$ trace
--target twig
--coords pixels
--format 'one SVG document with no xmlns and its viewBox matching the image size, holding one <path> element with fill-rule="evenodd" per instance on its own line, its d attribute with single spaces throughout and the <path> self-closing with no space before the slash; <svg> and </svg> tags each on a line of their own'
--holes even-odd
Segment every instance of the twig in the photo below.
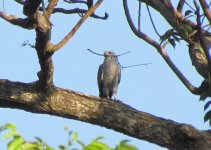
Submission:
<svg viewBox="0 0 211 150">
<path fill-rule="evenodd" d="M 140 32 L 141 28 L 141 1 L 139 1 L 138 15 L 138 29 Z"/>
<path fill-rule="evenodd" d="M 117 57 L 122 56 L 131 52 L 132 51 L 127 51 L 127 52 L 117 55 L 114 56 Z"/>
<path fill-rule="evenodd" d="M 86 49 L 89 51 L 94 54 L 101 56 L 105 56 L 102 54 L 100 54 L 93 51 L 89 49 Z"/>
<path fill-rule="evenodd" d="M 186 2 L 186 0 L 183 1 L 190 7 L 191 10 L 192 8 L 192 11 L 196 11 L 195 10 L 190 4 Z"/>
<path fill-rule="evenodd" d="M 151 22 L 155 32 L 160 38 L 161 36 L 158 32 L 153 21 L 151 13 L 147 4 L 146 5 L 147 9 L 150 19 Z"/>
<path fill-rule="evenodd" d="M 29 41 L 23 41 L 25 42 L 21 45 L 24 46 L 30 46 L 31 48 L 35 48 L 35 45 L 29 43 Z"/>
<path fill-rule="evenodd" d="M 64 2 L 72 4 L 70 3 L 81 3 L 86 4 L 86 2 L 81 0 L 71 0 L 67 1 L 69 0 L 64 0 Z"/>
<path fill-rule="evenodd" d="M 126 66 L 122 66 L 120 63 L 121 68 L 123 69 L 132 67 L 143 66 L 147 66 L 153 63 L 145 63 L 143 64 L 132 65 Z"/>
<path fill-rule="evenodd" d="M 100 56 L 104 56 L 104 54 L 100 54 L 93 51 L 89 49 L 86 49 L 92 53 Z M 126 52 L 118 55 L 114 55 L 114 57 L 118 57 L 129 53 L 132 51 L 128 51 Z"/>
<path fill-rule="evenodd" d="M 77 14 L 75 13 L 79 14 L 78 13 L 84 14 L 88 11 L 85 9 L 78 9 L 80 8 L 71 9 L 67 10 L 69 9 L 59 8 L 55 8 L 53 11 L 53 13 L 57 13 L 70 14 Z M 99 19 L 106 20 L 109 16 L 107 12 L 105 12 L 104 16 L 101 16 L 97 15 L 94 13 L 91 15 L 89 16 L 94 18 L 96 19 Z"/>
</svg>

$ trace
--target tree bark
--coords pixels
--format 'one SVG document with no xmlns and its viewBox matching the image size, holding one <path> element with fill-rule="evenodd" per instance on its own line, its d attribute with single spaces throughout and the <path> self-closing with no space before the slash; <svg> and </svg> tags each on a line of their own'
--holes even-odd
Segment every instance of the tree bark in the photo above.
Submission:
<svg viewBox="0 0 211 150">
<path fill-rule="evenodd" d="M 43 114 L 47 114 L 77 120 L 97 125 L 102 126 L 138 139 L 143 140 L 174 150 L 210 150 L 211 146 L 211 131 L 200 131 L 190 125 L 184 124 L 180 124 L 171 120 L 160 118 L 144 112 L 139 111 L 117 100 L 113 100 L 101 99 L 97 97 L 56 87 L 55 89 L 48 93 L 44 93 L 37 89 L 36 86 L 37 82 L 26 84 L 28 83 L 13 82 L 6 80 L 0 80 L 0 107 L 4 108 L 21 109 L 29 112 Z"/>
</svg>

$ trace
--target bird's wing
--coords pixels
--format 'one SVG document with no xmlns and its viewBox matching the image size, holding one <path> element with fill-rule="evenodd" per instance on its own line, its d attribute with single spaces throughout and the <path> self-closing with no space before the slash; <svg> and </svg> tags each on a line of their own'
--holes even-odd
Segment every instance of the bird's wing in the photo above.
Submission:
<svg viewBox="0 0 211 150">
<path fill-rule="evenodd" d="M 100 98 L 103 94 L 103 65 L 102 63 L 99 67 L 97 76 L 97 80 L 99 91 Z"/>
</svg>

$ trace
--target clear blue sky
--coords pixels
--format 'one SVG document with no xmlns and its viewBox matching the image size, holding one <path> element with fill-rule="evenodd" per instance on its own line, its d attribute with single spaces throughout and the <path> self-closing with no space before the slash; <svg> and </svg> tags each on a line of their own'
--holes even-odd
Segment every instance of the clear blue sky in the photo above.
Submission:
<svg viewBox="0 0 211 150">
<path fill-rule="evenodd" d="M 208 129 L 208 124 L 203 123 L 203 118 L 204 114 L 203 110 L 204 102 L 198 102 L 199 97 L 191 94 L 184 86 L 170 69 L 155 49 L 134 35 L 130 29 L 126 20 L 123 9 L 122 1 L 104 1 L 96 13 L 103 15 L 105 11 L 109 13 L 109 19 L 106 21 L 89 18 L 70 41 L 59 52 L 55 53 L 53 57 L 55 69 L 54 81 L 56 86 L 73 90 L 97 96 L 98 92 L 96 78 L 98 67 L 103 61 L 103 57 L 96 56 L 85 50 L 89 48 L 99 53 L 103 53 L 106 50 L 111 50 L 118 54 L 131 50 L 132 53 L 119 57 L 120 63 L 124 66 L 142 63 L 152 63 L 152 65 L 145 67 L 128 68 L 122 71 L 122 78 L 118 91 L 117 98 L 138 110 L 150 113 L 160 117 L 173 120 L 177 122 L 191 124 L 199 129 Z M 4 109 L 0 108 L 0 125 L 11 122 L 16 124 L 19 132 L 27 139 L 31 139 L 35 136 L 41 137 L 50 145 L 55 147 L 67 141 L 67 136 L 63 129 L 67 125 L 70 129 L 79 133 L 79 138 L 87 143 L 97 136 L 102 136 L 106 138 L 103 140 L 111 146 L 115 146 L 121 139 L 128 139 L 142 150 L 150 150 L 152 149 L 161 150 L 165 149 L 150 143 L 141 141 L 104 128 L 73 120 L 56 117 L 54 116 L 34 114 L 19 110 Z M 26 30 L 12 25 L 0 19 L 1 38 L 0 61 L 0 78 L 29 83 L 38 79 L 36 75 L 39 70 L 39 65 L 35 50 L 28 47 L 21 47 L 22 43 L 27 40 L 33 44 L 35 40 L 35 32 L 32 30 Z M 180 43 L 175 50 L 167 45 L 167 50 L 175 63 L 194 85 L 199 86 L 202 79 L 196 72 L 189 59 L 188 48 L 185 43 Z M 67 15 L 55 14 L 51 20 L 54 25 L 52 32 L 52 42 L 58 42 L 71 29 L 79 19 L 79 15 Z M 4 0 L 4 6 L 7 13 L 23 17 L 22 12 L 22 7 L 13 1 Z M 154 38 L 156 36 L 150 24 L 148 14 L 143 9 L 142 20 L 142 30 Z M 160 16 L 158 13 L 152 13 L 161 35 L 170 28 Z M 135 0 L 130 6 L 135 14 L 138 4 Z M 0 149 L 5 149 L 5 142 L 0 140 Z M 3 10 L 2 0 L 0 0 L 0 10 Z M 59 5 L 64 6 L 64 2 L 60 1 Z"/>
</svg>

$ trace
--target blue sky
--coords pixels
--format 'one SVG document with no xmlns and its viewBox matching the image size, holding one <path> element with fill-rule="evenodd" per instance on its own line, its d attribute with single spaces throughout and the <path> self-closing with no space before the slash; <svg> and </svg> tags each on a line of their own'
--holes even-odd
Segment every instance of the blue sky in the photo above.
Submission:
<svg viewBox="0 0 211 150">
<path fill-rule="evenodd" d="M 122 70 L 122 77 L 117 96 L 118 99 L 138 110 L 150 113 L 157 116 L 173 120 L 177 122 L 191 124 L 199 129 L 208 129 L 208 124 L 203 123 L 203 118 L 204 114 L 203 109 L 204 103 L 198 101 L 199 97 L 191 94 L 184 86 L 170 69 L 155 49 L 134 35 L 131 31 L 124 15 L 122 1 L 104 1 L 97 11 L 97 14 L 104 15 L 105 10 L 109 15 L 109 19 L 106 21 L 89 18 L 82 26 L 72 39 L 59 51 L 55 53 L 53 57 L 55 70 L 54 77 L 54 82 L 56 86 L 97 96 L 98 90 L 96 78 L 98 67 L 104 59 L 85 50 L 89 48 L 99 53 L 103 53 L 106 50 L 111 50 L 118 54 L 131 50 L 129 54 L 119 57 L 120 63 L 125 66 L 142 63 L 153 63 L 148 66 L 130 68 Z M 105 137 L 104 141 L 111 146 L 115 146 L 121 139 L 128 139 L 142 150 L 156 149 L 157 150 L 164 150 L 164 148 L 132 138 L 105 128 L 77 121 L 53 116 L 34 114 L 19 110 L 15 110 L 0 108 L 0 125 L 9 122 L 15 123 L 20 133 L 27 139 L 31 140 L 35 136 L 41 137 L 50 145 L 55 147 L 67 141 L 67 135 L 63 130 L 64 126 L 68 126 L 72 130 L 78 132 L 81 140 L 87 143 L 99 135 Z M 0 72 L 0 78 L 29 83 L 37 80 L 37 73 L 39 70 L 39 65 L 35 50 L 28 47 L 21 46 L 24 41 L 28 41 L 33 44 L 35 37 L 35 32 L 32 30 L 27 30 L 11 25 L 0 18 L 1 39 Z M 175 63 L 189 80 L 196 86 L 200 85 L 202 79 L 196 72 L 189 59 L 188 48 L 184 42 L 180 42 L 174 50 L 170 45 L 165 48 Z M 66 35 L 79 19 L 79 15 L 69 15 L 55 14 L 50 21 L 54 24 L 52 31 L 52 40 L 55 44 Z M 22 7 L 18 4 L 12 1 L 4 1 L 5 12 L 22 17 Z M 149 35 L 157 39 L 149 20 L 147 12 L 143 9 L 142 20 L 142 30 Z M 153 17 L 161 35 L 170 28 L 160 16 L 152 10 Z M 131 3 L 130 8 L 135 14 L 139 4 L 135 1 Z M 5 142 L 0 140 L 0 149 L 5 149 Z M 3 10 L 2 0 L 0 2 L 0 10 Z M 64 6 L 64 2 L 59 2 L 59 6 Z"/>
</svg>

